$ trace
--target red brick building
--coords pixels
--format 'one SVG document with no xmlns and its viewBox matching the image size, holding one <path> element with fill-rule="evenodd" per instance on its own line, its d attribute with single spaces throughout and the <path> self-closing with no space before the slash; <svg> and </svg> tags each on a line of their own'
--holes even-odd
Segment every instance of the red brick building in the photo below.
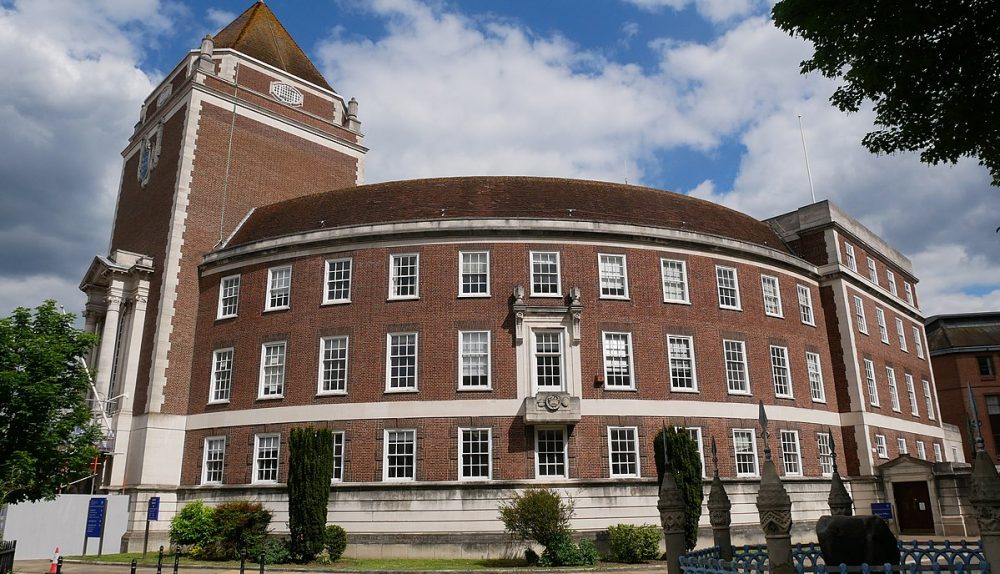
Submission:
<svg viewBox="0 0 1000 574">
<path fill-rule="evenodd" d="M 969 434 L 969 421 L 973 412 L 969 394 L 970 388 L 975 401 L 986 451 L 1000 464 L 1000 381 L 997 376 L 997 370 L 1000 365 L 1000 312 L 933 316 L 927 320 L 926 329 L 939 395 L 942 401 L 942 420 L 962 428 L 965 460 L 972 460 L 974 442 Z"/>
<path fill-rule="evenodd" d="M 601 182 L 521 177 L 465 177 L 362 185 L 364 153 L 356 104 L 334 91 L 263 3 L 258 3 L 182 61 L 149 96 L 124 155 L 124 167 L 109 255 L 97 257 L 80 287 L 88 294 L 87 327 L 103 336 L 93 358 L 100 397 L 106 399 L 115 443 L 105 462 L 104 488 L 130 493 L 139 538 L 147 499 L 160 495 L 166 517 L 185 501 L 253 497 L 268 502 L 283 528 L 288 429 L 309 424 L 335 430 L 335 473 L 329 518 L 349 531 L 357 553 L 390 553 L 415 540 L 473 553 L 504 539 L 496 513 L 498 499 L 524 486 L 554 486 L 576 498 L 576 528 L 595 531 L 620 522 L 657 522 L 652 437 L 664 425 L 686 427 L 703 449 L 713 437 L 719 445 L 719 472 L 729 482 L 738 537 L 757 533 L 754 501 L 763 446 L 756 427 L 759 400 L 773 420 L 771 446 L 793 498 L 798 528 L 805 533 L 824 511 L 834 448 L 861 512 L 873 501 L 893 498 L 893 476 L 881 476 L 880 465 L 892 459 L 923 478 L 924 515 L 900 520 L 903 529 L 945 531 L 962 521 L 941 464 L 951 451 L 941 419 L 909 260 L 835 206 L 823 201 L 764 222 L 697 198 L 641 187 Z"/>
</svg>

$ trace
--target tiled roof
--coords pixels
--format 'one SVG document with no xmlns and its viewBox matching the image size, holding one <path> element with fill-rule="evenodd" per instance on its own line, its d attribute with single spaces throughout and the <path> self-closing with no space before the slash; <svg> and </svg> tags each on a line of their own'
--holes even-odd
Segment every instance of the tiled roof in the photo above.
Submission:
<svg viewBox="0 0 1000 574">
<path fill-rule="evenodd" d="M 233 246 L 270 238 L 320 229 L 370 224 L 450 219 L 496 218 L 553 219 L 619 223 L 674 229 L 716 235 L 772 248 L 787 253 L 788 249 L 766 224 L 747 215 L 707 201 L 676 193 L 643 187 L 603 182 L 553 178 L 492 176 L 444 178 L 400 181 L 359 186 L 302 197 L 257 208 L 227 244 Z"/>
<path fill-rule="evenodd" d="M 213 37 L 215 48 L 230 48 L 278 68 L 314 84 L 333 91 L 333 89 L 277 19 L 271 10 L 262 2 L 258 1 Z"/>
<path fill-rule="evenodd" d="M 1000 313 L 971 313 L 965 314 L 934 316 L 928 319 L 926 329 L 929 348 L 933 351 L 979 347 L 1000 347 Z"/>
</svg>

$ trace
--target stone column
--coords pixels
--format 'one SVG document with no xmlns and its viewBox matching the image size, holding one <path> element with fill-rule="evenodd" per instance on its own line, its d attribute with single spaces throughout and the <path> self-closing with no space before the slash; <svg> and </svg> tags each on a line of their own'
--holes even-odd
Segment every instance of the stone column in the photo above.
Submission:
<svg viewBox="0 0 1000 574">
<path fill-rule="evenodd" d="M 793 562 L 790 535 L 792 521 L 791 516 L 791 501 L 779 478 L 771 456 L 766 414 L 761 400 L 760 407 L 760 420 L 764 445 L 764 462 L 761 475 L 761 482 L 756 504 L 762 529 L 765 535 L 768 554 L 769 574 L 794 574 L 795 570 Z"/>
<path fill-rule="evenodd" d="M 101 400 L 107 399 L 110 388 L 112 368 L 115 354 L 121 306 L 123 301 L 121 283 L 116 281 L 108 291 L 106 298 L 107 308 L 99 346 L 96 370 L 95 384 Z M 105 409 L 105 404 L 100 404 L 100 408 Z"/>
<path fill-rule="evenodd" d="M 976 510 L 985 558 L 995 572 L 1000 566 L 1000 477 L 991 456 L 986 452 L 981 432 L 981 423 L 970 384 L 968 390 L 971 409 L 970 426 L 974 427 L 975 453 L 971 483 L 970 501 Z"/>
<path fill-rule="evenodd" d="M 685 506 L 681 492 L 677 485 L 670 468 L 669 460 L 664 452 L 665 463 L 663 479 L 660 487 L 657 507 L 660 515 L 662 528 L 664 532 L 667 567 L 668 574 L 681 574 L 679 559 L 686 552 L 685 535 Z"/>
<path fill-rule="evenodd" d="M 714 473 L 707 505 L 709 512 L 710 522 L 713 529 L 714 544 L 719 548 L 719 556 L 722 560 L 733 561 L 733 549 L 731 539 L 731 509 L 732 505 L 719 476 L 716 441 L 713 436 L 711 444 L 712 460 L 714 468 Z"/>
<path fill-rule="evenodd" d="M 836 459 L 836 447 L 832 431 L 827 427 L 827 433 L 829 437 L 832 456 L 832 464 L 831 491 L 828 499 L 828 503 L 832 516 L 853 516 L 853 500 L 847 491 L 845 486 L 838 471 Z"/>
</svg>

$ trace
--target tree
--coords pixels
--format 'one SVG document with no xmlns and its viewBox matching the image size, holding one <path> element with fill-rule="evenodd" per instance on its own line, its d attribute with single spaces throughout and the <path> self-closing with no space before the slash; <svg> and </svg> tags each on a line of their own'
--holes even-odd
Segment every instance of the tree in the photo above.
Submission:
<svg viewBox="0 0 1000 574">
<path fill-rule="evenodd" d="M 0 504 L 54 498 L 62 486 L 90 474 L 89 465 L 98 453 L 95 444 L 102 434 L 86 402 L 89 380 L 86 368 L 79 360 L 96 342 L 96 337 L 73 327 L 75 315 L 58 311 L 55 301 L 49 300 L 32 310 L 20 306 L 8 317 L 0 319 Z"/>
<path fill-rule="evenodd" d="M 685 539 L 686 547 L 689 551 L 696 546 L 698 535 L 698 526 L 702 512 L 703 488 L 703 473 L 697 444 L 683 428 L 668 427 L 661 430 L 654 439 L 654 456 L 659 486 L 663 481 L 665 461 L 664 452 L 670 460 L 670 467 L 685 504 Z"/>
<path fill-rule="evenodd" d="M 333 444 L 332 433 L 327 429 L 318 430 L 312 427 L 291 429 L 289 440 L 289 474 L 288 479 L 290 550 L 295 560 L 308 563 L 323 550 L 331 479 L 333 470 Z"/>
<path fill-rule="evenodd" d="M 867 99 L 874 103 L 876 130 L 867 134 L 862 142 L 872 153 L 891 153 L 899 151 L 920 151 L 921 161 L 932 164 L 941 162 L 954 163 L 961 157 L 975 157 L 989 170 L 994 186 L 1000 186 L 1000 50 L 1000 4 L 989 0 L 934 0 L 927 2 L 899 2 L 895 0 L 779 0 L 771 10 L 776 27 L 814 43 L 814 55 L 801 63 L 801 73 L 816 71 L 828 77 L 844 80 L 830 98 L 841 111 L 856 112 Z"/>
</svg>

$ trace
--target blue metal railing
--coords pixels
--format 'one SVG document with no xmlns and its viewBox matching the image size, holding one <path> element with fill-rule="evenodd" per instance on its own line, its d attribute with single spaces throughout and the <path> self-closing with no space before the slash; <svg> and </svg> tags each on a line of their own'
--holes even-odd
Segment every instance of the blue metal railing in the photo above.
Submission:
<svg viewBox="0 0 1000 574">
<path fill-rule="evenodd" d="M 900 559 L 897 564 L 849 566 L 843 565 L 825 565 L 820 547 L 815 543 L 793 545 L 793 562 L 798 574 L 812 573 L 819 574 L 918 574 L 926 572 L 964 574 L 991 574 L 991 569 L 984 555 L 980 541 L 941 542 L 912 540 L 899 542 Z M 685 574 L 766 574 L 768 566 L 766 545 L 748 545 L 735 548 L 732 562 L 721 561 L 718 546 L 691 552 L 680 558 L 680 565 Z"/>
</svg>

